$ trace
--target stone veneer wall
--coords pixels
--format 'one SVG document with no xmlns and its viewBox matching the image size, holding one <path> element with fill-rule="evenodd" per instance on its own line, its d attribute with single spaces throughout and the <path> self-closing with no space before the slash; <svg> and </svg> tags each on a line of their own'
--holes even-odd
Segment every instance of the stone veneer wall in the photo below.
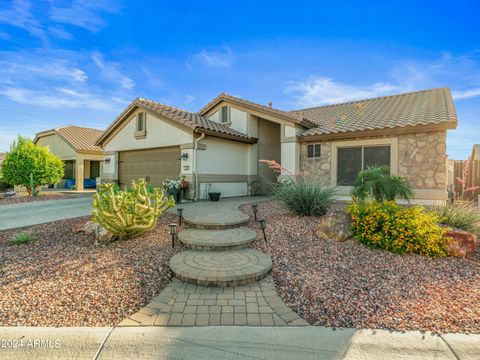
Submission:
<svg viewBox="0 0 480 360">
<path fill-rule="evenodd" d="M 390 137 L 398 137 L 398 175 L 405 177 L 413 188 L 418 189 L 445 190 L 447 181 L 446 156 L 446 130 L 439 131 L 405 134 Z M 313 176 L 323 183 L 331 183 L 331 141 L 316 142 L 302 142 L 300 148 L 300 171 L 304 174 Z M 307 159 L 307 144 L 321 143 L 321 155 L 319 158 Z M 389 137 L 391 136 L 374 136 L 370 137 L 354 138 L 347 140 L 363 140 Z"/>
<path fill-rule="evenodd" d="M 398 163 L 398 175 L 405 177 L 410 184 L 415 189 L 429 189 L 446 190 L 447 182 L 446 153 L 446 130 L 441 131 L 403 135 L 398 137 L 399 156 Z"/>
</svg>

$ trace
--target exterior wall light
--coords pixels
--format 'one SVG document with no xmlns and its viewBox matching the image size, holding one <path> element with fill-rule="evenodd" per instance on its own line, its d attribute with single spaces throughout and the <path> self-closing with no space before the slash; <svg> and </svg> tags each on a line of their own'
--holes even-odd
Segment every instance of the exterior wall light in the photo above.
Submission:
<svg viewBox="0 0 480 360">
<path fill-rule="evenodd" d="M 105 163 L 110 163 L 111 159 L 109 158 L 105 158 L 104 162 L 105 160 Z"/>
<path fill-rule="evenodd" d="M 184 153 L 181 155 L 181 159 L 183 160 L 187 160 L 189 156 L 189 154 L 188 153 Z"/>
</svg>

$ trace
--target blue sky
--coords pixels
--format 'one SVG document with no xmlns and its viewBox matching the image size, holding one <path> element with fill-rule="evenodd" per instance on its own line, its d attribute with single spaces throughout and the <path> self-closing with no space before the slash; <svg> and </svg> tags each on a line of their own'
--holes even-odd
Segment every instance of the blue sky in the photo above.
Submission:
<svg viewBox="0 0 480 360">
<path fill-rule="evenodd" d="M 136 97 L 143 97 L 195 111 L 222 91 L 265 104 L 272 100 L 274 107 L 286 110 L 435 87 L 448 86 L 452 89 L 459 120 L 458 130 L 449 132 L 447 150 L 450 157 L 461 159 L 468 156 L 474 143 L 480 143 L 480 3 L 473 1 L 400 1 L 396 3 L 381 1 L 205 1 L 145 1 L 81 0 L 57 1 L 1 0 L 0 5 L 0 150 L 6 150 L 18 133 L 32 137 L 39 131 L 70 124 L 104 128 Z"/>
</svg>

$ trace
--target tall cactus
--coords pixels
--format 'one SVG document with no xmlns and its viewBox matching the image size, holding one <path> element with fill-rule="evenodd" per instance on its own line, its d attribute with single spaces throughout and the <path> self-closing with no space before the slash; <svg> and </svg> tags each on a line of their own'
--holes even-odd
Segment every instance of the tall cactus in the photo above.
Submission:
<svg viewBox="0 0 480 360">
<path fill-rule="evenodd" d="M 173 197 L 166 198 L 160 189 L 155 188 L 149 193 L 145 179 L 139 179 L 138 182 L 133 181 L 130 191 L 118 191 L 113 183 L 102 185 L 101 189 L 95 196 L 92 203 L 93 211 L 93 221 L 100 225 L 113 234 L 115 239 L 121 240 L 135 237 L 143 234 L 155 227 L 158 217 L 169 208 L 175 205 Z"/>
</svg>

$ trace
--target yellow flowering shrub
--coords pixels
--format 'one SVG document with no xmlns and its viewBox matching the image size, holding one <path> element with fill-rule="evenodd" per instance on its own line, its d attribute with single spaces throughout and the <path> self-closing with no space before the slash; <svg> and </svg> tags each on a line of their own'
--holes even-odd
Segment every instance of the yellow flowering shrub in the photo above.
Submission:
<svg viewBox="0 0 480 360">
<path fill-rule="evenodd" d="M 366 245 L 397 253 L 415 253 L 430 256 L 447 256 L 448 239 L 443 236 L 446 230 L 438 225 L 439 219 L 435 213 L 426 213 L 423 207 L 418 206 L 409 208 L 402 207 L 391 201 L 381 202 L 355 200 L 348 205 L 347 212 L 352 216 L 352 234 L 357 240 Z"/>
</svg>

